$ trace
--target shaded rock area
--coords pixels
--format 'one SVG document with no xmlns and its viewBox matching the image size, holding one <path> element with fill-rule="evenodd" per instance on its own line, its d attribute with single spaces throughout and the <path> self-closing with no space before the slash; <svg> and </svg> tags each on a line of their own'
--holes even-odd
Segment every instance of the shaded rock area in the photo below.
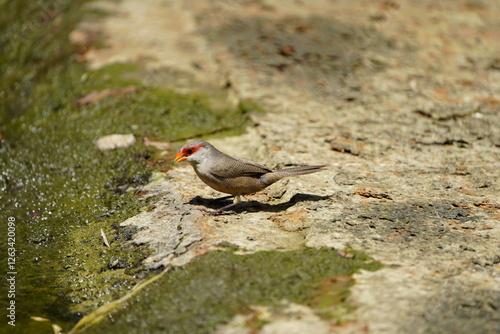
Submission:
<svg viewBox="0 0 500 334">
<path fill-rule="evenodd" d="M 499 2 L 491 1 L 343 1 L 147 1 L 124 0 L 107 6 L 118 14 L 105 20 L 100 28 L 109 38 L 109 49 L 94 50 L 88 59 L 94 68 L 109 58 L 124 61 L 142 61 L 150 70 L 143 80 L 157 79 L 156 83 L 182 88 L 189 85 L 227 93 L 226 98 L 249 99 L 264 106 L 269 113 L 253 117 L 253 124 L 243 136 L 212 140 L 213 144 L 224 152 L 275 167 L 328 163 L 328 171 L 279 182 L 236 208 L 237 215 L 205 216 L 199 209 L 216 208 L 228 203 L 209 200 L 221 196 L 198 180 L 190 166 L 181 166 L 158 176 L 144 190 L 146 196 L 156 196 L 149 209 L 122 224 L 140 227 L 132 242 L 149 244 L 155 251 L 146 261 L 149 268 L 185 264 L 199 254 L 221 247 L 237 246 L 247 250 L 286 250 L 325 246 L 339 249 L 350 247 L 367 253 L 386 265 L 381 271 L 357 273 L 349 302 L 357 306 L 355 321 L 329 328 L 306 309 L 302 321 L 321 332 L 356 333 L 490 333 L 500 332 L 500 124 L 499 106 L 500 87 Z M 288 333 L 290 325 L 281 314 L 261 329 L 262 333 Z M 241 320 L 237 319 L 220 329 L 216 333 L 245 333 L 234 329 Z M 132 41 L 125 48 L 111 41 Z M 156 19 L 146 19 L 152 10 Z"/>
</svg>

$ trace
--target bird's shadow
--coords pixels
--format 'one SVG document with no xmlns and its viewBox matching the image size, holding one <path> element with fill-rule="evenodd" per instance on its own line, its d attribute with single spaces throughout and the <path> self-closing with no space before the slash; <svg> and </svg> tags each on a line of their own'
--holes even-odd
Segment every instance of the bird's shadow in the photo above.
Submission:
<svg viewBox="0 0 500 334">
<path fill-rule="evenodd" d="M 310 194 L 299 193 L 292 196 L 289 201 L 277 204 L 268 204 L 255 201 L 243 201 L 231 208 L 230 210 L 236 213 L 249 212 L 257 212 L 261 211 L 268 212 L 279 212 L 284 211 L 300 202 L 315 201 L 320 201 L 330 199 L 332 195 L 322 196 Z M 209 199 L 197 196 L 187 202 L 192 205 L 201 205 L 207 207 L 205 208 L 216 210 L 224 206 L 232 203 L 232 196 L 220 197 L 222 198 Z"/>
</svg>

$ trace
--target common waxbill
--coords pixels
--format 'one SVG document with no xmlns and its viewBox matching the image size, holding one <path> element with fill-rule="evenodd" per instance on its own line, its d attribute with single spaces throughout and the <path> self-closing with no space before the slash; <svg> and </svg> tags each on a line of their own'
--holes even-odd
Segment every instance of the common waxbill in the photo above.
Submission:
<svg viewBox="0 0 500 334">
<path fill-rule="evenodd" d="M 188 161 L 193 167 L 199 178 L 206 184 L 218 191 L 230 194 L 235 197 L 233 203 L 215 211 L 207 212 L 211 214 L 217 214 L 224 213 L 225 210 L 239 203 L 242 195 L 254 193 L 262 190 L 284 177 L 295 176 L 313 173 L 323 170 L 327 165 L 295 167 L 274 171 L 260 164 L 250 161 L 230 156 L 220 151 L 207 141 L 201 140 L 192 140 L 183 146 L 176 155 L 174 161 L 177 163 L 184 161 Z"/>
</svg>

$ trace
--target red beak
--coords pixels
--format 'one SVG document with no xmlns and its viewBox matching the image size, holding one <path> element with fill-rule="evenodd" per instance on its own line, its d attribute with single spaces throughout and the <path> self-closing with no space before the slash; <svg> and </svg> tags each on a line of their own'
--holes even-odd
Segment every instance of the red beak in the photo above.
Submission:
<svg viewBox="0 0 500 334">
<path fill-rule="evenodd" d="M 185 156 L 180 152 L 178 152 L 175 157 L 174 160 L 174 162 L 178 163 L 186 160 L 187 159 L 186 156 Z"/>
</svg>

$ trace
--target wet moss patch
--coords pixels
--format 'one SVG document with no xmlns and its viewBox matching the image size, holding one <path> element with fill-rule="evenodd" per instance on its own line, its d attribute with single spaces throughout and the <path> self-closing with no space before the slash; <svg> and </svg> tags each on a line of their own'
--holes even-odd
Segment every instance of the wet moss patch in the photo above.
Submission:
<svg viewBox="0 0 500 334">
<path fill-rule="evenodd" d="M 147 247 L 129 247 L 123 235 L 130 233 L 115 227 L 125 219 L 138 213 L 147 203 L 135 195 L 135 187 L 147 183 L 153 169 L 167 168 L 169 163 L 153 163 L 157 152 L 141 144 L 143 137 L 170 142 L 179 137 L 206 133 L 222 126 L 229 131 L 241 131 L 249 106 L 224 110 L 212 108 L 204 96 L 178 94 L 162 87 L 146 87 L 131 74 L 141 69 L 133 64 L 114 64 L 96 71 L 88 71 L 84 64 L 77 62 L 79 49 L 69 43 L 68 35 L 82 19 L 101 15 L 85 8 L 86 1 L 38 0 L 34 1 L 0 1 L 0 121 L 0 209 L 4 217 L 16 217 L 17 279 L 16 327 L 12 332 L 52 333 L 50 326 L 30 320 L 32 316 L 45 317 L 56 322 L 66 330 L 84 314 L 123 295 L 138 281 L 150 275 L 139 264 L 148 253 Z M 100 137 L 114 133 L 133 133 L 139 141 L 135 146 L 115 151 L 101 152 L 92 143 Z M 76 101 L 94 92 L 131 86 L 139 88 L 131 93 L 107 97 L 80 107 Z M 104 246 L 101 228 L 107 236 L 111 247 Z M 7 267 L 6 258 L 1 258 L 2 269 Z M 4 255 L 6 243 L 1 242 L 0 250 Z M 0 299 L 0 307 L 4 310 L 5 299 Z M 3 229 L 8 222 L 5 218 L 0 224 Z"/>
<path fill-rule="evenodd" d="M 333 249 L 308 249 L 292 252 L 263 251 L 248 255 L 237 255 L 229 251 L 219 251 L 207 253 L 186 266 L 173 268 L 161 277 L 107 315 L 102 322 L 86 328 L 82 323 L 78 328 L 87 333 L 100 333 L 112 331 L 134 333 L 212 333 L 217 326 L 228 322 L 236 313 L 249 313 L 253 305 L 262 305 L 278 309 L 284 300 L 310 306 L 320 315 L 326 318 L 335 317 L 340 323 L 351 308 L 345 303 L 352 283 L 351 275 L 360 269 L 375 270 L 380 268 L 382 264 L 370 260 L 366 255 L 358 254 L 350 259 L 341 256 Z"/>
</svg>

